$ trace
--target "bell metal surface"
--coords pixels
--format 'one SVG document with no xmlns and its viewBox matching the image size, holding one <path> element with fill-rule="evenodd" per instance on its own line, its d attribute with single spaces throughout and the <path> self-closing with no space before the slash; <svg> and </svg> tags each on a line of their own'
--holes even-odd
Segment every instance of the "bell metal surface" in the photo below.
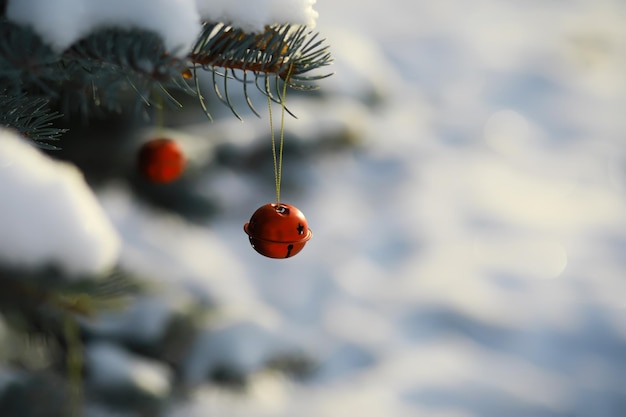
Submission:
<svg viewBox="0 0 626 417">
<path fill-rule="evenodd" d="M 298 254 L 312 236 L 312 232 L 309 228 L 305 217 L 301 211 L 292 205 L 281 203 L 269 203 L 258 208 L 251 217 L 249 222 L 244 225 L 244 230 L 249 237 L 250 243 L 258 253 L 271 258 L 288 258 Z"/>
</svg>

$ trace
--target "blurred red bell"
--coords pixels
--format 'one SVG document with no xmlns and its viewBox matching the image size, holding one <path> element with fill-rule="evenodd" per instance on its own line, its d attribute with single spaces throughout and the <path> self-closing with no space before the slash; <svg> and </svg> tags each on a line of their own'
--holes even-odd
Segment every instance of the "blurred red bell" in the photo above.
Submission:
<svg viewBox="0 0 626 417">
<path fill-rule="evenodd" d="M 244 225 L 244 230 L 249 237 L 251 245 L 258 253 L 271 258 L 289 258 L 300 252 L 312 235 L 308 227 L 306 219 L 302 212 L 294 206 L 286 204 L 269 203 L 258 208 L 251 217 L 250 221 Z"/>
<path fill-rule="evenodd" d="M 138 155 L 138 167 L 141 174 L 150 181 L 157 183 L 168 183 L 177 180 L 181 175 L 185 167 L 185 158 L 181 149 L 177 142 L 173 140 L 165 138 L 157 138 L 143 144 Z"/>
</svg>

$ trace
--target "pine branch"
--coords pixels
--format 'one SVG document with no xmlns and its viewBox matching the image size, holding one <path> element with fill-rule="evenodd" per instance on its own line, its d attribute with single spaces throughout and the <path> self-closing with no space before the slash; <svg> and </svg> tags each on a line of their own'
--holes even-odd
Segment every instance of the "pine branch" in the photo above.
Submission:
<svg viewBox="0 0 626 417">
<path fill-rule="evenodd" d="M 278 103 L 282 102 L 280 83 L 286 82 L 290 87 L 303 90 L 316 89 L 314 82 L 331 75 L 317 71 L 331 63 L 332 57 L 324 40 L 304 26 L 279 25 L 269 26 L 262 34 L 250 34 L 220 23 L 206 23 L 203 30 L 190 54 L 183 60 L 167 52 L 158 34 L 138 29 L 124 30 L 117 28 L 107 28 L 94 33 L 80 41 L 61 54 L 55 53 L 30 29 L 12 23 L 0 16 L 0 90 L 4 119 L 0 119 L 0 124 L 14 127 L 43 147 L 56 148 L 42 141 L 58 138 L 65 130 L 53 128 L 50 122 L 60 116 L 48 108 L 56 108 L 64 114 L 78 113 L 86 117 L 101 109 L 118 112 L 128 111 L 130 106 L 136 113 L 168 103 L 178 107 L 183 107 L 174 97 L 175 90 L 198 96 L 201 105 L 209 117 L 197 76 L 198 69 L 212 72 L 213 86 L 219 99 L 239 117 L 232 103 L 228 89 L 228 80 L 234 79 L 242 83 L 244 96 L 249 107 L 258 115 L 252 104 L 249 92 L 251 86 Z"/>
<path fill-rule="evenodd" d="M 137 112 L 170 99 L 179 108 L 179 103 L 174 100 L 168 89 L 183 90 L 190 94 L 196 94 L 186 83 L 182 73 L 186 68 L 186 63 L 166 53 L 161 38 L 155 33 L 138 30 L 105 29 L 88 36 L 61 54 L 55 53 L 29 28 L 16 25 L 2 18 L 0 22 L 0 91 L 5 91 L 4 95 L 18 97 L 26 94 L 33 100 L 45 99 L 51 106 L 59 108 L 65 114 L 77 112 L 87 117 L 99 108 L 118 112 L 127 111 L 129 102 Z M 45 124 L 49 120 L 42 120 L 39 124 Z M 18 125 L 11 125 L 21 131 Z M 38 112 L 32 119 L 42 114 Z M 23 118 L 28 114 L 21 112 Z"/>
<path fill-rule="evenodd" d="M 27 137 L 35 141 L 38 146 L 45 149 L 54 150 L 59 148 L 45 142 L 52 140 L 58 140 L 61 135 L 67 130 L 54 127 L 52 121 L 62 116 L 59 113 L 50 111 L 48 107 L 49 101 L 42 98 L 31 98 L 25 94 L 17 96 L 12 96 L 5 94 L 0 94 L 0 125 L 14 128 Z"/>
<path fill-rule="evenodd" d="M 234 114 L 239 117 L 232 105 L 226 86 L 226 79 L 231 78 L 242 82 L 244 87 L 244 95 L 251 110 L 258 115 L 251 102 L 248 92 L 248 73 L 252 74 L 255 87 L 265 95 L 277 102 L 282 102 L 279 85 L 275 81 L 279 79 L 287 82 L 290 87 L 302 90 L 309 90 L 317 88 L 312 82 L 328 77 L 330 73 L 310 75 L 310 73 L 331 64 L 332 58 L 324 39 L 319 39 L 319 34 L 311 31 L 305 26 L 280 25 L 268 26 L 263 34 L 250 34 L 220 23 L 205 23 L 203 31 L 189 58 L 194 66 L 213 72 L 213 85 L 217 95 L 223 103 L 230 107 Z M 223 77 L 224 95 L 220 91 L 216 75 Z M 274 82 L 270 82 L 270 77 L 274 77 Z M 197 95 L 201 97 L 199 90 Z"/>
<path fill-rule="evenodd" d="M 240 30 L 219 24 L 205 24 L 204 29 L 196 46 L 190 56 L 190 60 L 194 63 L 210 70 L 217 67 L 250 71 L 256 73 L 274 74 L 285 80 L 290 66 L 292 67 L 289 79 L 290 86 L 300 86 L 297 81 L 317 80 L 326 77 L 331 74 L 312 76 L 303 76 L 308 72 L 330 64 L 331 58 L 328 47 L 323 45 L 324 40 L 317 40 L 318 34 L 311 32 L 304 26 L 293 27 L 289 25 L 284 25 L 267 27 L 265 32 L 261 34 L 248 34 Z"/>
<path fill-rule="evenodd" d="M 0 267 L 0 311 L 33 317 L 43 315 L 74 314 L 84 316 L 91 316 L 101 310 L 122 307 L 130 296 L 148 291 L 147 287 L 136 280 L 117 271 L 106 276 L 92 277 L 87 276 L 83 278 L 69 281 L 61 271 L 52 267 L 39 270 L 28 271 L 14 268 Z"/>
<path fill-rule="evenodd" d="M 98 32 L 76 44 L 62 55 L 62 65 L 71 75 L 71 81 L 63 90 L 69 94 L 65 101 L 87 113 L 90 105 L 101 106 L 118 112 L 122 111 L 124 104 L 131 95 L 139 105 L 137 109 L 147 106 L 160 106 L 163 97 L 173 101 L 179 106 L 167 89 L 185 90 L 190 93 L 195 93 L 184 83 L 183 74 L 186 68 L 185 62 L 167 53 L 159 36 L 151 31 L 107 29 Z"/>
<path fill-rule="evenodd" d="M 37 34 L 27 27 L 19 26 L 1 18 L 0 23 L 0 90 L 11 96 L 18 96 L 24 93 L 38 89 L 48 96 L 56 96 L 56 84 L 67 79 L 67 75 L 60 66 L 60 57 L 52 51 L 50 47 L 44 44 Z M 31 95 L 34 99 L 37 95 Z"/>
</svg>

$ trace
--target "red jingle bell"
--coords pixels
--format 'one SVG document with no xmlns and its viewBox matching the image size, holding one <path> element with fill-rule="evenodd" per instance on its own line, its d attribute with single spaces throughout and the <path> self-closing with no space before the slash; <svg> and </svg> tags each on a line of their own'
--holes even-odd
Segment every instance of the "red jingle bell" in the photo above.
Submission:
<svg viewBox="0 0 626 417">
<path fill-rule="evenodd" d="M 138 167 L 141 174 L 149 180 L 156 183 L 167 183 L 172 182 L 180 177 L 185 167 L 185 158 L 182 151 L 177 143 L 171 139 L 161 138 L 149 141 L 142 145 L 138 155 Z"/>
<path fill-rule="evenodd" d="M 250 221 L 244 225 L 244 230 L 249 237 L 251 245 L 258 253 L 271 258 L 288 258 L 298 254 L 312 236 L 312 232 L 308 227 L 306 219 L 302 212 L 294 206 L 281 203 L 269 203 L 258 208 L 251 217 Z"/>
</svg>

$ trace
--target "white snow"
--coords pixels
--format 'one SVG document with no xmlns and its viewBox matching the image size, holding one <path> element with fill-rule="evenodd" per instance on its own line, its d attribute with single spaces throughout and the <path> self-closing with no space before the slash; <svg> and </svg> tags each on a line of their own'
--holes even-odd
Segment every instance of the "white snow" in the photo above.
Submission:
<svg viewBox="0 0 626 417">
<path fill-rule="evenodd" d="M 9 0 L 6 11 L 7 17 L 13 22 L 29 26 L 57 51 L 61 52 L 82 38 L 103 27 L 136 28 L 157 32 L 163 39 L 167 50 L 180 56 L 185 55 L 193 45 L 200 33 L 202 20 L 226 23 L 245 30 L 255 32 L 263 31 L 265 25 L 289 23 L 314 26 L 317 14 L 312 7 L 316 0 L 238 0 L 234 1 L 214 0 L 109 0 L 105 1 L 89 0 L 67 0 L 51 2 L 47 0 Z"/>
<path fill-rule="evenodd" d="M 307 25 L 311 28 L 315 26 L 318 13 L 312 8 L 317 0 L 196 0 L 199 12 L 203 19 L 212 22 L 220 22 L 233 25 L 248 32 L 263 32 L 265 25 L 278 24 L 292 24 Z"/>
<path fill-rule="evenodd" d="M 83 274 L 96 274 L 104 272 L 116 263 L 120 244 L 117 233 L 78 169 L 70 164 L 53 161 L 10 130 L 2 129 L 0 133 L 0 240 L 0 260 L 9 265 L 34 269 L 52 265 L 56 266 L 71 276 Z"/>
<path fill-rule="evenodd" d="M 109 0 L 105 1 L 81 0 L 69 0 L 51 2 L 44 0 L 11 0 L 7 6 L 7 17 L 14 22 L 31 26 L 42 38 L 56 50 L 63 51 L 82 38 L 103 27 L 138 28 L 153 31 L 161 35 L 168 50 L 184 54 L 199 35 L 200 27 L 200 20 L 193 0 Z"/>
<path fill-rule="evenodd" d="M 158 211 L 137 203 L 125 188 L 113 185 L 99 191 L 99 197 L 102 205 L 109 215 L 123 241 L 119 262 L 121 267 L 134 272 L 139 276 L 149 277 L 172 294 L 176 293 L 176 288 L 193 292 L 199 300 L 209 303 L 217 303 L 233 310 L 241 310 L 254 311 L 260 307 L 255 289 L 246 278 L 245 271 L 236 264 L 236 259 L 213 232 L 187 222 L 178 216 Z"/>
<path fill-rule="evenodd" d="M 275 326 L 269 325 L 258 318 L 253 319 L 229 321 L 221 323 L 214 322 L 207 324 L 207 330 L 199 336 L 190 350 L 183 369 L 183 376 L 187 382 L 193 385 L 201 385 L 212 372 L 222 367 L 232 368 L 244 375 L 253 374 L 262 370 L 264 365 L 270 360 L 282 353 L 288 353 L 294 348 L 281 338 L 280 333 L 276 331 Z"/>
<path fill-rule="evenodd" d="M 155 361 L 149 360 L 133 354 L 114 344 L 107 342 L 95 342 L 88 345 L 86 351 L 86 366 L 89 371 L 89 382 L 98 389 L 118 389 L 122 387 L 129 389 L 138 389 L 157 397 L 166 397 L 172 389 L 172 373 L 165 364 Z"/>
</svg>

